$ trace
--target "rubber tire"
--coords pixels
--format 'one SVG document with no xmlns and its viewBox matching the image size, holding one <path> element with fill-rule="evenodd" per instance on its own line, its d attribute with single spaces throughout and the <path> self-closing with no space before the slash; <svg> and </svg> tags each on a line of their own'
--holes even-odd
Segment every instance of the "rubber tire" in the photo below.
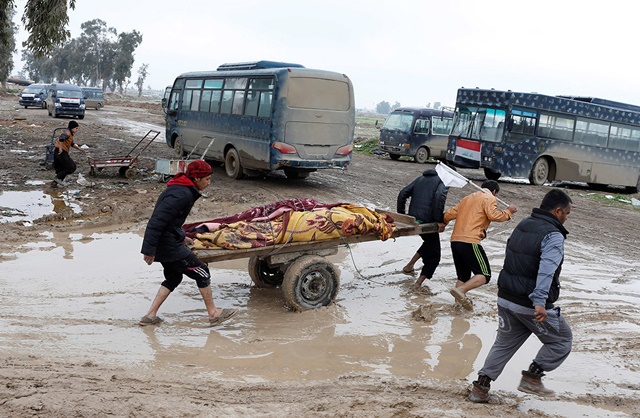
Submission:
<svg viewBox="0 0 640 418">
<path fill-rule="evenodd" d="M 79 115 L 78 118 L 79 119 L 81 120 L 84 119 L 85 115 Z"/>
<path fill-rule="evenodd" d="M 96 106 L 96 110 L 100 110 L 102 106 L 99 102 Z"/>
<path fill-rule="evenodd" d="M 501 173 L 496 172 L 488 168 L 484 168 L 484 172 L 485 176 L 488 180 L 492 180 L 496 181 L 501 177 Z"/>
<path fill-rule="evenodd" d="M 416 153 L 414 157 L 415 162 L 421 164 L 423 164 L 427 162 L 430 156 L 429 150 L 425 147 L 420 147 Z"/>
<path fill-rule="evenodd" d="M 291 308 L 297 311 L 303 311 L 329 305 L 334 299 L 338 292 L 340 283 L 339 276 L 339 271 L 334 264 L 327 261 L 324 257 L 312 255 L 304 255 L 295 260 L 287 269 L 284 275 L 284 279 L 282 285 L 282 290 L 286 304 Z"/>
<path fill-rule="evenodd" d="M 276 287 L 282 284 L 284 277 L 284 272 L 278 267 L 269 267 L 266 261 L 256 256 L 250 256 L 248 264 L 248 271 L 250 276 L 256 287 Z"/>
<path fill-rule="evenodd" d="M 178 158 L 182 158 L 186 156 L 186 153 L 182 145 L 181 139 L 178 136 L 175 140 L 173 147 L 174 149 L 174 153 Z"/>
<path fill-rule="evenodd" d="M 240 179 L 244 177 L 243 169 L 238 153 L 235 148 L 230 148 L 225 156 L 225 171 L 227 176 L 233 179 Z"/>
<path fill-rule="evenodd" d="M 390 159 L 394 161 L 395 161 L 399 160 L 400 156 L 401 155 L 393 154 L 389 154 Z"/>
<path fill-rule="evenodd" d="M 47 107 L 46 102 L 43 102 L 41 106 L 42 109 L 46 109 Z"/>
<path fill-rule="evenodd" d="M 137 170 L 133 168 L 128 168 L 125 172 L 124 176 L 128 179 L 131 179 L 135 177 L 137 173 Z"/>
<path fill-rule="evenodd" d="M 532 185 L 542 185 L 548 180 L 549 172 L 549 163 L 546 158 L 540 158 L 536 160 L 532 168 L 529 176 L 529 180 Z"/>
</svg>

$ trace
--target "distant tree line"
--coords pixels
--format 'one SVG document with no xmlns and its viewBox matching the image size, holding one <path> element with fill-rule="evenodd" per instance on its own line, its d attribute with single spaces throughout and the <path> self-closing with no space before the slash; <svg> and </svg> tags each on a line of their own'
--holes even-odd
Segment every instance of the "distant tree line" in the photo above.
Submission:
<svg viewBox="0 0 640 418">
<path fill-rule="evenodd" d="M 392 106 L 388 103 L 390 102 L 383 101 L 376 105 L 376 113 L 381 114 L 388 114 L 392 112 L 394 110 L 402 106 L 400 103 L 396 101 L 394 105 Z"/>
<path fill-rule="evenodd" d="M 134 52 L 142 41 L 142 34 L 137 31 L 119 33 L 100 19 L 94 19 L 81 24 L 82 32 L 80 36 L 72 39 L 54 48 L 50 56 L 38 58 L 33 52 L 27 49 L 22 51 L 22 59 L 24 63 L 24 71 L 30 79 L 39 82 L 72 82 L 79 85 L 97 86 L 104 89 L 109 88 L 114 91 L 117 89 L 122 93 L 129 79 L 134 61 Z M 140 78 L 136 84 L 142 86 L 148 73 L 148 65 L 143 64 L 144 71 L 139 72 Z"/>
<path fill-rule="evenodd" d="M 392 107 L 387 101 L 382 101 L 376 105 L 376 113 L 381 114 L 390 114 L 394 110 L 402 106 L 397 100 Z M 441 103 L 436 101 L 433 106 L 434 109 L 440 109 Z M 431 102 L 428 102 L 425 107 L 432 108 Z"/>
</svg>

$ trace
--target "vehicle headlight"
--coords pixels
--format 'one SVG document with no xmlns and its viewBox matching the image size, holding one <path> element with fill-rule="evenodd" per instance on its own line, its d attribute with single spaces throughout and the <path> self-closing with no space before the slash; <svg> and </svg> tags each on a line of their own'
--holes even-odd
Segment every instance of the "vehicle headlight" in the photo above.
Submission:
<svg viewBox="0 0 640 418">
<path fill-rule="evenodd" d="M 81 104 L 80 107 L 80 109 L 85 109 L 85 104 Z"/>
<path fill-rule="evenodd" d="M 60 107 L 61 105 L 61 104 L 57 102 L 53 105 L 56 107 Z"/>
</svg>

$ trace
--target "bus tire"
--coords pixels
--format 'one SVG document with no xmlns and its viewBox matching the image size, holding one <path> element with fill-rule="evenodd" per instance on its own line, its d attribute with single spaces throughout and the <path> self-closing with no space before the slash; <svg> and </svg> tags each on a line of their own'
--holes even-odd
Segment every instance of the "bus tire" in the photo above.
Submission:
<svg viewBox="0 0 640 418">
<path fill-rule="evenodd" d="M 295 260 L 287 269 L 285 273 L 282 288 L 284 298 L 287 305 L 294 310 L 301 311 L 307 310 L 329 305 L 333 301 L 339 290 L 339 271 L 334 264 L 327 261 L 324 257 L 313 255 L 304 255 Z"/>
<path fill-rule="evenodd" d="M 529 176 L 529 180 L 532 185 L 542 185 L 548 180 L 549 174 L 549 161 L 543 157 L 536 160 L 532 168 Z"/>
<path fill-rule="evenodd" d="M 235 148 L 230 148 L 225 156 L 225 171 L 228 177 L 235 179 L 240 179 L 244 177 L 243 167 L 242 167 L 239 156 Z"/>
<path fill-rule="evenodd" d="M 175 155 L 179 158 L 183 158 L 186 154 L 181 140 L 180 137 L 176 137 L 175 141 L 173 146 Z"/>
<path fill-rule="evenodd" d="M 494 171 L 488 168 L 484 168 L 484 172 L 485 176 L 488 180 L 492 180 L 496 181 L 501 177 L 501 173 L 497 172 Z"/>
<path fill-rule="evenodd" d="M 420 147 L 417 151 L 414 157 L 415 162 L 418 163 L 423 164 L 427 162 L 430 156 L 430 154 L 428 148 L 424 147 Z"/>
<path fill-rule="evenodd" d="M 399 160 L 400 156 L 401 155 L 395 154 L 389 154 L 390 159 L 394 161 L 395 161 Z"/>
<path fill-rule="evenodd" d="M 283 281 L 284 275 L 283 271 L 278 267 L 272 267 L 264 260 L 256 256 L 250 256 L 248 264 L 248 271 L 250 276 L 256 287 L 276 287 L 281 285 Z"/>
</svg>

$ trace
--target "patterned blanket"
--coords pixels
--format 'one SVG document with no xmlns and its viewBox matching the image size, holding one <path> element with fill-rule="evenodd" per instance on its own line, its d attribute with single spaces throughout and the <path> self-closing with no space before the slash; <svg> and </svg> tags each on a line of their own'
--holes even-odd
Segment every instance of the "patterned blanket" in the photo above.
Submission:
<svg viewBox="0 0 640 418">
<path fill-rule="evenodd" d="M 360 234 L 376 234 L 382 241 L 391 237 L 394 230 L 393 219 L 385 214 L 379 214 L 362 206 L 345 203 L 332 205 L 318 205 L 312 210 L 297 210 L 281 206 L 269 215 L 231 223 L 217 222 L 204 223 L 200 225 L 208 225 L 209 232 L 197 233 L 194 241 L 195 249 L 244 249 L 261 247 L 292 242 L 306 242 L 320 240 L 332 239 Z"/>
</svg>

